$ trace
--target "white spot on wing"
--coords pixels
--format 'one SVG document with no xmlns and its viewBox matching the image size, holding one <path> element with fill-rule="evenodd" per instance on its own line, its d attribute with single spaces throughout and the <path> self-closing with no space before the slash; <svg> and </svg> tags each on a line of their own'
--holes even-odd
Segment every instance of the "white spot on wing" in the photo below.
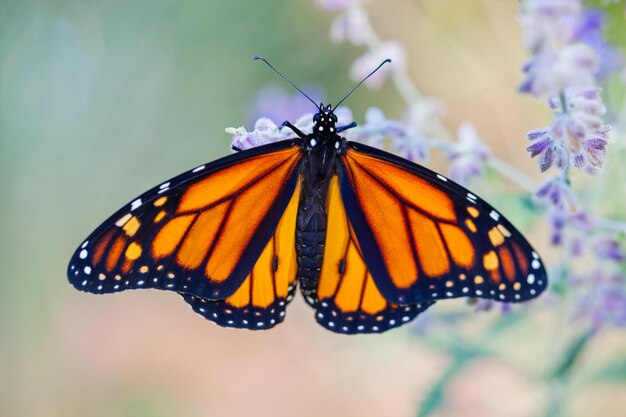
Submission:
<svg viewBox="0 0 626 417">
<path fill-rule="evenodd" d="M 535 259 L 534 259 L 531 264 L 532 268 L 535 269 L 539 269 L 541 264 L 540 264 L 539 260 Z"/>
<path fill-rule="evenodd" d="M 447 182 L 448 180 L 447 178 L 440 174 L 437 174 L 437 178 L 438 178 L 442 181 Z"/>
<path fill-rule="evenodd" d="M 88 275 L 90 274 L 92 270 L 91 267 L 87 266 L 85 266 L 84 269 L 84 273 Z"/>
<path fill-rule="evenodd" d="M 82 249 L 79 255 L 80 260 L 81 259 L 85 259 L 87 257 L 88 253 L 86 249 Z"/>
<path fill-rule="evenodd" d="M 205 168 L 205 165 L 202 165 L 192 170 L 193 174 L 194 173 L 201 171 Z"/>
<path fill-rule="evenodd" d="M 88 240 L 86 241 L 81 245 L 81 249 L 83 249 L 88 245 L 89 241 Z"/>
<path fill-rule="evenodd" d="M 496 221 L 498 221 L 500 217 L 500 214 L 494 210 L 492 210 L 489 214 L 490 217 Z"/>
<path fill-rule="evenodd" d="M 142 202 L 143 201 L 139 198 L 137 199 L 131 203 L 131 207 L 130 209 L 131 211 L 136 209 L 141 206 Z"/>
<path fill-rule="evenodd" d="M 119 227 L 125 226 L 126 222 L 133 216 L 129 213 L 126 214 L 116 221 L 115 225 Z M 131 209 L 132 211 L 132 208 Z"/>
</svg>

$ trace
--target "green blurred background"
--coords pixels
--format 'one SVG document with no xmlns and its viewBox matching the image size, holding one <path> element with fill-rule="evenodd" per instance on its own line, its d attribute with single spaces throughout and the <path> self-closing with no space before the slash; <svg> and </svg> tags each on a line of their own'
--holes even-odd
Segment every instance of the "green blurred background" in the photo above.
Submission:
<svg viewBox="0 0 626 417">
<path fill-rule="evenodd" d="M 223 128 L 247 123 L 249 102 L 262 87 L 281 82 L 267 68 L 250 60 L 256 53 L 267 57 L 297 84 L 317 84 L 334 99 L 353 85 L 347 74 L 350 65 L 364 50 L 334 45 L 327 39 L 331 16 L 309 1 L 98 0 L 0 0 L 0 405 L 0 416 L 132 416 L 136 417 L 269 415 L 276 416 L 412 416 L 450 359 L 407 327 L 381 336 L 347 337 L 333 334 L 316 325 L 311 310 L 299 299 L 290 308 L 285 324 L 265 333 L 221 329 L 193 313 L 176 295 L 154 291 L 138 291 L 100 297 L 76 292 L 67 282 L 64 269 L 77 244 L 106 217 L 136 195 L 176 174 L 229 153 L 229 138 Z M 472 120 L 497 154 L 537 179 L 535 164 L 524 155 L 524 131 L 547 124 L 551 116 L 544 106 L 515 92 L 525 55 L 516 23 L 516 1 L 398 1 L 391 6 L 383 0 L 372 5 L 372 20 L 385 36 L 399 39 L 407 46 L 412 77 L 426 94 L 442 97 L 451 127 L 463 120 Z M 532 322 L 498 342 L 497 348 L 513 355 L 513 363 L 487 358 L 474 361 L 446 391 L 441 416 L 538 416 L 548 396 L 523 370 L 532 369 L 541 374 L 545 364 L 554 359 L 555 333 L 570 325 L 539 306 L 528 311 Z M 625 385 L 612 383 L 575 396 L 569 415 L 626 415 Z M 404 104 L 390 86 L 375 92 L 362 89 L 349 103 L 359 123 L 367 106 L 376 105 L 397 118 Z M 606 332 L 589 354 L 604 358 L 624 356 L 626 345 L 622 333 Z M 476 314 L 469 329 L 447 327 L 444 331 L 471 334 L 499 316 L 498 312 Z M 475 314 L 460 301 L 450 303 L 467 315 Z M 545 245 L 545 233 L 536 230 L 530 235 Z"/>
</svg>

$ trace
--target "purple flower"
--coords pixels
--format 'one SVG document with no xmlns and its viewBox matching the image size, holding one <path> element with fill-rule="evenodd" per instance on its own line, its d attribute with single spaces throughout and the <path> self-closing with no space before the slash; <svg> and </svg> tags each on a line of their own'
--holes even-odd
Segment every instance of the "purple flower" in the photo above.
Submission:
<svg viewBox="0 0 626 417">
<path fill-rule="evenodd" d="M 626 261 L 626 255 L 625 251 L 620 242 L 616 240 L 613 236 L 609 235 L 605 235 L 600 237 L 595 241 L 594 246 L 594 251 L 596 255 L 599 259 L 607 260 L 619 263 Z"/>
<path fill-rule="evenodd" d="M 574 35 L 574 39 L 583 42 L 591 47 L 598 57 L 599 63 L 595 76 L 598 80 L 602 80 L 612 73 L 620 70 L 624 64 L 623 57 L 619 50 L 608 43 L 603 36 L 603 31 L 606 19 L 605 13 L 601 9 L 586 8 L 580 17 Z"/>
<path fill-rule="evenodd" d="M 501 302 L 497 302 L 493 300 L 481 298 L 467 298 L 467 304 L 473 307 L 475 311 L 480 312 L 487 312 L 492 310 L 497 307 L 499 307 L 501 313 L 504 314 L 510 313 L 512 309 L 511 303 Z"/>
<path fill-rule="evenodd" d="M 486 162 L 491 155 L 491 151 L 480 139 L 474 126 L 468 123 L 464 123 L 459 126 L 457 134 L 458 141 L 451 147 L 448 156 L 451 162 L 451 168 L 450 177 L 456 181 L 466 185 L 473 178 L 482 176 L 484 172 L 484 166 Z"/>
<path fill-rule="evenodd" d="M 297 92 L 292 93 L 287 91 L 282 87 L 277 85 L 270 85 L 259 91 L 252 100 L 249 113 L 251 122 L 263 117 L 268 118 L 279 124 L 286 120 L 292 121 L 305 113 L 309 113 L 315 109 L 311 102 L 308 99 Z M 320 100 L 324 97 L 320 89 L 314 86 L 305 86 L 303 90 L 310 96 L 315 99 L 319 98 Z"/>
<path fill-rule="evenodd" d="M 564 147 L 562 142 L 553 140 L 550 130 L 544 129 L 530 131 L 526 137 L 534 142 L 525 149 L 531 153 L 531 157 L 539 156 L 539 167 L 542 173 L 547 170 L 553 165 L 562 170 L 566 167 L 568 158 L 567 151 Z"/>
<path fill-rule="evenodd" d="M 354 62 L 350 69 L 350 75 L 353 80 L 358 82 L 364 78 L 385 59 L 390 58 L 392 62 L 382 67 L 364 83 L 371 88 L 376 89 L 380 88 L 389 74 L 393 71 L 403 70 L 406 65 L 406 53 L 404 47 L 399 43 L 395 41 L 384 41 L 374 50 L 368 51 Z"/>
<path fill-rule="evenodd" d="M 356 46 L 365 44 L 370 35 L 371 29 L 368 17 L 364 10 L 357 8 L 349 8 L 337 16 L 330 25 L 330 39 L 334 42 L 338 43 L 345 42 L 349 42 Z"/>
<path fill-rule="evenodd" d="M 421 99 L 411 104 L 405 113 L 403 119 L 405 124 L 410 127 L 414 128 L 421 134 L 427 136 L 431 135 L 436 137 L 437 131 L 437 126 L 433 126 L 433 121 L 442 117 L 445 112 L 445 105 L 440 99 L 431 97 L 422 97 Z"/>
<path fill-rule="evenodd" d="M 355 6 L 361 4 L 361 0 L 316 0 L 316 3 L 321 7 L 327 10 L 332 12 L 344 9 Z"/>
<path fill-rule="evenodd" d="M 602 79 L 612 72 L 619 71 L 623 66 L 623 58 L 619 51 L 608 43 L 603 36 L 605 21 L 605 14 L 600 9 L 584 8 L 582 0 L 524 0 L 521 4 L 521 12 L 520 22 L 523 29 L 525 44 L 532 55 L 524 68 L 525 78 L 519 87 L 520 91 L 538 96 L 558 94 L 567 87 L 593 85 L 597 79 Z"/>
<path fill-rule="evenodd" d="M 525 149 L 531 153 L 531 157 L 539 156 L 539 166 L 542 173 L 553 165 L 562 170 L 566 168 L 569 162 L 577 168 L 582 169 L 592 168 L 597 170 L 602 169 L 606 161 L 606 150 L 607 140 L 610 128 L 603 124 L 602 116 L 607 110 L 600 100 L 599 89 L 595 88 L 571 88 L 566 90 L 562 96 L 550 98 L 549 102 L 551 107 L 556 110 L 553 124 L 548 128 L 535 130 L 528 133 L 527 137 L 533 143 Z"/>
<path fill-rule="evenodd" d="M 386 118 L 384 114 L 379 108 L 371 107 L 366 110 L 365 117 L 365 123 L 358 126 L 350 131 L 346 132 L 349 137 L 379 148 L 384 147 L 383 140 L 389 137 L 398 137 L 404 135 L 404 127 L 400 122 L 392 120 Z"/>
<path fill-rule="evenodd" d="M 423 162 L 429 160 L 429 154 L 428 145 L 425 139 L 414 129 L 406 129 L 404 136 L 398 138 L 392 142 L 392 149 L 394 153 L 406 159 L 416 162 Z"/>
<path fill-rule="evenodd" d="M 408 127 L 396 120 L 387 119 L 382 111 L 378 108 L 372 107 L 367 110 L 365 116 L 365 123 L 350 131 L 346 132 L 346 136 L 351 139 L 360 141 L 381 148 L 385 148 L 386 140 L 390 140 L 392 151 L 405 158 L 414 161 L 422 161 L 428 159 L 428 149 L 426 140 L 423 137 L 415 128 Z"/>
<path fill-rule="evenodd" d="M 622 327 L 626 326 L 626 278 L 620 272 L 609 272 L 600 266 L 596 266 L 590 273 L 575 278 L 574 282 L 582 295 L 577 300 L 574 317 L 579 319 L 585 317 L 589 319 L 594 329 L 599 329 L 607 325 L 613 325 Z"/>
<path fill-rule="evenodd" d="M 226 132 L 232 135 L 232 146 L 233 150 L 243 150 L 282 140 L 292 139 L 298 136 L 289 128 L 278 126 L 272 119 L 265 117 L 260 117 L 255 123 L 253 131 L 249 132 L 243 127 L 236 128 L 230 127 L 226 129 Z M 313 126 L 313 113 L 305 113 L 293 118 L 292 123 L 305 134 L 311 134 Z M 336 109 L 335 113 L 338 118 L 338 125 L 343 125 L 352 122 L 352 113 L 349 108 L 343 106 Z M 310 102 L 307 101 L 310 109 Z"/>
<path fill-rule="evenodd" d="M 281 140 L 282 137 L 278 128 L 272 120 L 268 118 L 260 118 L 255 124 L 255 130 L 249 133 L 243 126 L 238 128 L 227 128 L 226 132 L 232 135 L 232 150 L 244 150 Z"/>
<path fill-rule="evenodd" d="M 573 213 L 557 207 L 551 207 L 548 211 L 548 217 L 551 226 L 550 239 L 550 245 L 564 247 L 568 254 L 574 257 L 580 257 L 586 250 L 586 245 L 588 241 L 588 235 L 591 231 L 593 227 L 593 222 L 589 217 L 587 213 L 583 211 L 578 211 Z"/>
<path fill-rule="evenodd" d="M 594 80 L 593 76 L 598 67 L 596 55 L 590 47 L 582 43 L 565 46 L 559 50 L 547 49 L 533 56 L 524 67 L 525 78 L 519 87 L 520 92 L 532 94 L 536 96 L 551 95 L 557 95 L 567 87 L 578 85 L 587 86 L 593 84 Z"/>
<path fill-rule="evenodd" d="M 334 113 L 337 117 L 337 125 L 339 126 L 346 125 L 354 121 L 353 115 L 351 110 L 347 107 L 346 106 L 342 106 L 337 108 L 334 112 Z"/>
<path fill-rule="evenodd" d="M 544 51 L 549 48 L 559 47 L 570 42 L 573 36 L 573 27 L 572 23 L 576 21 L 582 10 L 582 4 L 580 0 L 523 0 L 520 5 L 521 12 L 520 23 L 523 29 L 524 40 L 527 48 L 534 54 Z"/>
<path fill-rule="evenodd" d="M 556 208 L 567 213 L 572 213 L 577 211 L 579 207 L 575 194 L 569 186 L 564 181 L 561 177 L 550 177 L 535 191 L 534 195 L 537 200 L 544 202 L 550 207 Z"/>
<path fill-rule="evenodd" d="M 567 220 L 568 215 L 561 210 L 556 209 L 548 210 L 548 217 L 551 227 L 550 240 L 550 244 L 554 246 L 562 246 L 564 242 L 564 237 L 565 227 Z"/>
</svg>

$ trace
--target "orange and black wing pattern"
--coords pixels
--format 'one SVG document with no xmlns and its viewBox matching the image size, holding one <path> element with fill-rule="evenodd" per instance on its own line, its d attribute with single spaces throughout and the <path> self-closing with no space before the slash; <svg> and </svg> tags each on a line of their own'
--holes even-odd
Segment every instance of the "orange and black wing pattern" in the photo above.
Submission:
<svg viewBox="0 0 626 417">
<path fill-rule="evenodd" d="M 260 330 L 271 328 L 284 320 L 286 306 L 293 298 L 296 289 L 297 261 L 295 246 L 295 236 L 296 220 L 300 191 L 299 183 L 274 233 L 243 283 L 234 293 L 224 300 L 211 300 L 191 294 L 182 294 L 185 301 L 190 304 L 194 311 L 208 319 L 224 327 L 241 328 Z"/>
<path fill-rule="evenodd" d="M 153 188 L 122 208 L 93 232 L 75 252 L 67 269 L 70 283 L 79 290 L 100 294 L 140 288 L 155 288 L 188 294 L 187 300 L 196 308 L 192 295 L 211 303 L 218 300 L 225 305 L 224 309 L 249 308 L 263 310 L 286 299 L 295 278 L 295 253 L 286 234 L 294 234 L 298 176 L 301 159 L 301 148 L 297 140 L 289 140 L 247 150 L 198 167 Z M 244 294 L 246 287 L 251 295 L 248 299 Z"/>
<path fill-rule="evenodd" d="M 321 269 L 314 306 L 316 310 L 316 320 L 324 327 L 335 332 L 347 334 L 370 333 L 380 333 L 411 321 L 420 313 L 434 303 L 430 300 L 407 305 L 398 305 L 385 298 L 378 289 L 376 281 L 363 259 L 364 257 L 349 220 L 341 196 L 338 177 L 336 175 L 331 181 L 328 194 L 327 233 L 323 257 L 324 261 Z"/>
<path fill-rule="evenodd" d="M 365 145 L 349 142 L 347 150 L 340 159 L 339 172 L 341 196 L 361 253 L 377 287 L 387 301 L 401 305 L 409 305 L 434 300 L 468 296 L 492 299 L 507 302 L 521 302 L 538 296 L 547 286 L 546 271 L 538 255 L 522 235 L 491 206 L 459 185 L 432 171 L 386 152 Z"/>
</svg>

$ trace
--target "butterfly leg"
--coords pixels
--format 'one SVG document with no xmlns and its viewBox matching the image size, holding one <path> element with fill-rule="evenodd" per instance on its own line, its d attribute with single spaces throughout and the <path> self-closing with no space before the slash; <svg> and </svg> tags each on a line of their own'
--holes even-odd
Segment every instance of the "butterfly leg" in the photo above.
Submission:
<svg viewBox="0 0 626 417">
<path fill-rule="evenodd" d="M 293 125 L 288 121 L 284 121 L 282 124 L 283 127 L 287 127 L 291 129 L 297 135 L 302 139 L 306 139 L 307 137 L 307 135 L 300 130 L 295 126 Z"/>
<path fill-rule="evenodd" d="M 353 128 L 357 126 L 357 125 L 354 121 L 349 124 L 342 126 L 337 127 L 336 132 L 336 133 L 340 133 L 346 130 Z"/>
</svg>

